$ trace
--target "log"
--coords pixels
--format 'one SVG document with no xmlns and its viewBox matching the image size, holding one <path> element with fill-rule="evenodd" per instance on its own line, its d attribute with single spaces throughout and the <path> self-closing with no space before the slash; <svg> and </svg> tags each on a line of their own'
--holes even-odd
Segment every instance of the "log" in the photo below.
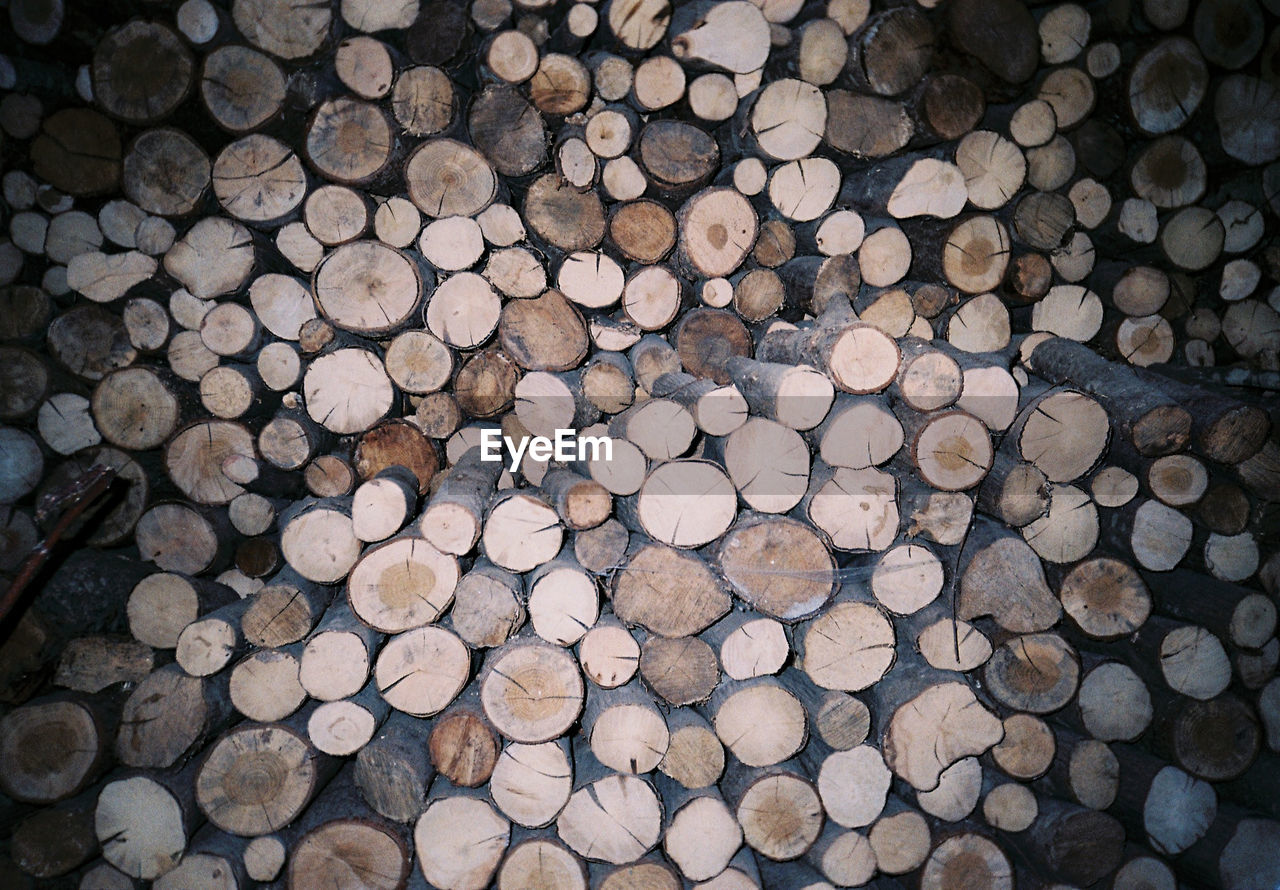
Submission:
<svg viewBox="0 0 1280 890">
<path fill-rule="evenodd" d="M 979 487 L 976 500 L 976 507 L 985 514 L 1001 519 L 1009 525 L 1020 528 L 1043 516 L 1049 508 L 1048 481 L 1043 471 L 1033 464 L 1022 461 L 1011 454 L 1012 449 L 1006 446 L 998 450 L 993 460 L 992 468 Z"/>
<path fill-rule="evenodd" d="M 248 725 L 232 729 L 216 741 L 199 767 L 194 789 L 196 802 L 210 822 L 229 833 L 247 836 L 271 832 L 288 823 L 300 812 L 332 773 L 337 764 L 332 759 L 315 752 L 297 731 L 282 725 Z M 241 785 L 251 776 L 266 775 L 265 787 Z"/>
<path fill-rule="evenodd" d="M 827 93 L 828 108 L 827 125 L 823 138 L 833 149 L 858 157 L 876 158 L 891 155 L 907 145 L 914 133 L 915 126 L 907 108 L 903 103 L 889 99 L 864 95 L 842 90 L 832 90 Z"/>
<path fill-rule="evenodd" d="M 346 496 L 350 494 L 356 482 L 356 474 L 347 457 L 339 453 L 318 456 L 311 460 L 304 469 L 304 479 L 307 490 L 316 498 L 344 498 L 343 507 L 347 509 Z"/>
<path fill-rule="evenodd" d="M 1269 610 L 1256 598 L 1257 592 L 1180 569 L 1161 575 L 1146 573 L 1142 576 L 1154 594 L 1154 606 L 1157 611 L 1173 618 L 1198 624 L 1238 646 L 1256 649 L 1271 637 Z M 1191 588 L 1200 592 L 1199 596 L 1189 597 L 1184 594 Z"/>
<path fill-rule="evenodd" d="M 822 829 L 823 811 L 819 795 L 811 782 L 782 766 L 761 770 L 736 766 L 724 779 L 726 799 L 736 803 L 736 816 L 741 827 L 747 846 L 769 860 L 786 861 L 799 858 L 815 843 Z"/>
<path fill-rule="evenodd" d="M 95 100 L 111 115 L 135 124 L 152 122 L 167 115 L 185 98 L 192 85 L 194 63 L 190 53 L 174 32 L 164 25 L 139 21 L 112 30 L 95 49 L 92 70 Z"/>
<path fill-rule="evenodd" d="M 103 850 L 103 857 L 122 872 L 142 880 L 152 880 L 172 870 L 183 856 L 189 838 L 199 821 L 191 779 L 193 768 L 189 767 L 177 775 L 141 774 L 118 778 L 106 784 L 100 794 L 95 814 L 95 832 Z"/>
<path fill-rule="evenodd" d="M 96 635 L 73 639 L 67 645 L 59 659 L 54 678 L 55 685 L 80 692 L 97 693 L 118 682 L 137 682 L 146 677 L 154 666 L 154 653 L 146 646 L 126 637 Z"/>
<path fill-rule="evenodd" d="M 313 499 L 302 503 L 279 518 L 282 552 L 289 565 L 306 580 L 321 583 L 332 583 L 346 577 L 359 559 L 360 543 L 353 532 L 349 503 L 344 499 Z M 318 551 L 312 548 L 316 539 L 325 542 L 325 549 Z"/>
<path fill-rule="evenodd" d="M 417 505 L 418 480 L 410 471 L 399 465 L 393 465 L 378 472 L 374 478 L 362 483 L 353 495 L 352 510 L 353 531 L 357 537 L 366 542 L 376 542 L 388 538 L 402 528 Z"/>
<path fill-rule="evenodd" d="M 772 619 L 755 617 L 748 613 L 732 613 L 702 634 L 705 641 L 717 647 L 720 665 L 726 676 L 736 680 L 744 680 L 776 673 L 781 670 L 788 656 L 789 644 L 782 624 Z"/>
<path fill-rule="evenodd" d="M 507 493 L 496 496 L 489 507 L 481 542 L 486 556 L 498 566 L 517 572 L 527 571 L 552 559 L 559 550 L 563 534 L 555 511 L 542 500 L 527 494 Z"/>
<path fill-rule="evenodd" d="M 748 404 L 757 413 L 797 430 L 811 429 L 823 420 L 829 411 L 834 394 L 833 386 L 825 376 L 812 369 L 779 364 L 758 362 L 744 357 L 732 357 L 727 364 L 730 378 Z"/>
<path fill-rule="evenodd" d="M 657 844 L 661 833 L 662 807 L 656 792 L 648 782 L 638 776 L 608 773 L 586 752 L 580 758 L 575 751 L 575 782 L 578 786 L 556 820 L 557 832 L 567 845 L 581 856 L 615 864 L 632 863 Z"/>
<path fill-rule="evenodd" d="M 523 624 L 526 616 L 523 595 L 523 586 L 519 577 L 482 561 L 477 561 L 473 568 L 460 579 L 454 591 L 454 602 L 451 613 L 453 629 L 472 647 L 491 647 L 501 645 Z"/>
<path fill-rule="evenodd" d="M 584 731 L 593 755 L 606 767 L 622 773 L 647 773 L 656 767 L 666 753 L 670 736 L 665 720 L 652 699 L 637 682 L 609 690 L 589 689 L 583 716 Z"/>
<path fill-rule="evenodd" d="M 587 887 L 587 870 L 584 862 L 560 844 L 544 838 L 531 837 L 511 845 L 496 876 L 496 886 L 504 889 L 525 886 L 558 886 L 583 890 Z"/>
<path fill-rule="evenodd" d="M 1087 636 L 1097 639 L 1119 638 L 1140 628 L 1151 612 L 1152 598 L 1142 578 L 1128 563 L 1109 557 L 1099 557 L 1079 563 L 1062 580 L 1059 592 L 1063 610 Z"/>
<path fill-rule="evenodd" d="M 1118 865 L 1123 854 L 1124 829 L 1117 820 L 1103 813 L 1076 808 L 1056 801 L 1048 801 L 1041 805 L 1036 821 L 1030 829 L 1031 843 L 1029 851 L 1036 861 L 1042 862 L 1047 872 L 1064 880 L 1088 883 L 1090 878 L 1109 873 Z"/>
<path fill-rule="evenodd" d="M 972 2 L 965 2 L 950 8 L 948 23 L 960 48 L 978 60 L 993 73 L 1004 80 L 1015 83 L 1028 79 L 1034 71 L 1037 63 L 1038 34 L 1035 22 L 1022 6 L 1012 3 L 1000 3 L 989 9 Z"/>
<path fill-rule="evenodd" d="M 308 696 L 298 680 L 300 645 L 283 649 L 260 649 L 248 655 L 232 667 L 229 676 L 229 687 L 232 704 L 238 712 L 251 720 L 266 722 L 283 720 L 298 710 Z"/>
<path fill-rule="evenodd" d="M 1020 784 L 1010 782 L 993 787 L 985 796 L 983 802 L 983 817 L 993 827 L 1006 831 L 1021 831 L 1031 826 L 1038 814 L 1038 806 L 1035 795 Z"/>
<path fill-rule="evenodd" d="M 1031 713 L 1048 713 L 1059 709 L 1075 696 L 1079 680 L 1078 656 L 1068 644 L 1054 633 L 1023 635 L 1010 640 L 996 649 L 984 669 L 984 677 L 991 696 L 1008 707 Z"/>
<path fill-rule="evenodd" d="M 412 822 L 425 809 L 428 792 L 434 771 L 428 756 L 426 724 L 402 714 L 392 714 L 375 735 L 357 754 L 354 770 L 354 780 L 359 788 L 362 799 L 380 815 L 397 822 Z"/>
<path fill-rule="evenodd" d="M 523 216 L 534 233 L 556 247 L 566 251 L 588 249 L 601 242 L 606 230 L 605 214 L 598 195 L 593 190 L 579 191 L 561 182 L 558 176 L 548 174 L 538 179 L 531 185 L 526 197 Z"/>
<path fill-rule="evenodd" d="M 408 875 L 410 864 L 407 842 L 400 834 L 371 819 L 364 818 L 363 808 L 353 808 L 353 788 L 349 774 L 344 772 L 321 796 L 302 822 L 288 832 L 294 841 L 296 853 L 289 863 L 288 878 L 290 883 L 301 887 L 319 880 L 361 881 L 372 887 L 393 887 L 403 883 Z M 328 818 L 351 812 L 352 818 Z"/>
<path fill-rule="evenodd" d="M 1253 407 L 1215 394 L 1197 393 L 1176 381 L 1149 371 L 1139 371 L 1143 379 L 1163 392 L 1187 405 L 1192 417 L 1192 443 L 1200 453 L 1212 460 L 1232 464 L 1241 462 L 1258 453 L 1266 437 L 1268 421 L 1262 412 Z"/>
<path fill-rule="evenodd" d="M 818 790 L 823 806 L 832 822 L 847 828 L 863 828 L 875 822 L 883 810 L 892 775 L 877 751 L 868 745 L 859 745 L 848 750 L 835 752 L 813 759 L 818 760 Z M 807 751 L 805 757 L 813 756 Z M 810 745 L 810 751 L 817 754 Z"/>
<path fill-rule="evenodd" d="M 1191 417 L 1186 409 L 1137 377 L 1113 366 L 1109 368 L 1096 362 L 1096 356 L 1064 339 L 1058 338 L 1039 343 L 1029 358 L 1029 367 L 1052 382 L 1059 383 L 1070 380 L 1090 393 L 1104 400 L 1109 415 L 1120 419 L 1122 426 L 1137 450 L 1144 455 L 1159 455 L 1178 450 L 1185 445 L 1190 435 Z"/>
<path fill-rule="evenodd" d="M 885 761 L 895 773 L 917 789 L 926 791 L 936 788 L 942 771 L 962 757 L 983 752 L 1001 740 L 1004 731 L 997 719 L 977 702 L 966 686 L 954 682 L 944 682 L 928 687 L 906 705 L 895 710 L 884 736 Z M 964 718 L 944 727 L 937 725 L 934 715 L 948 712 L 963 713 Z"/>
<path fill-rule="evenodd" d="M 1062 792 L 1061 796 L 1093 810 L 1099 810 L 1112 805 L 1117 800 L 1119 763 L 1110 746 L 1098 740 L 1082 738 L 1067 730 L 1058 730 L 1053 765 L 1047 777 L 1050 783 Z"/>
<path fill-rule="evenodd" d="M 703 4 L 698 9 L 683 12 L 671 25 L 680 32 L 672 39 L 672 50 L 678 59 L 691 61 L 741 74 L 752 72 L 762 66 L 768 54 L 769 34 L 768 23 L 761 13 L 740 6 L 724 7 L 718 4 Z M 644 40 L 635 43 L 622 38 L 631 47 L 645 49 Z M 651 24 L 656 26 L 659 20 L 655 18 Z M 666 28 L 666 21 L 661 21 L 662 27 Z"/>
<path fill-rule="evenodd" d="M 339 328 L 360 332 L 383 332 L 399 326 L 416 309 L 422 290 L 422 281 L 416 267 L 402 254 L 377 242 L 363 241 L 342 246 L 325 257 L 313 272 L 312 284 L 319 310 Z"/>
<path fill-rule="evenodd" d="M 927 19 L 917 11 L 895 10 L 871 16 L 862 27 L 856 40 L 851 42 L 849 60 L 846 65 L 857 82 L 864 84 L 877 94 L 888 96 L 897 95 L 916 83 L 928 69 L 933 53 L 933 29 Z"/>
<path fill-rule="evenodd" d="M 570 646 L 579 641 L 586 630 L 597 621 L 600 611 L 595 580 L 570 557 L 562 556 L 543 564 L 529 573 L 527 607 L 531 626 L 537 635 L 548 642 L 563 646 Z"/>
<path fill-rule="evenodd" d="M 155 505 L 138 519 L 135 533 L 141 554 L 163 570 L 193 575 L 212 569 L 223 569 L 230 560 L 229 541 L 232 531 L 223 514 L 206 508 L 202 510 L 182 502 L 169 502 Z"/>
<path fill-rule="evenodd" d="M 495 803 L 507 818 L 520 825 L 535 828 L 548 825 L 565 806 L 573 789 L 573 769 L 564 743 L 546 742 L 535 744 L 511 743 L 499 755 L 490 780 L 490 791 Z"/>
<path fill-rule="evenodd" d="M 802 654 L 801 667 L 811 680 L 820 688 L 856 692 L 872 686 L 891 669 L 894 658 L 895 633 L 891 621 L 875 608 L 864 603 L 837 600 L 827 612 L 804 625 L 803 638 L 797 641 L 798 652 Z"/>
<path fill-rule="evenodd" d="M 340 183 L 354 183 L 366 180 L 378 174 L 390 160 L 392 145 L 392 132 L 385 113 L 375 105 L 354 98 L 343 97 L 323 102 L 312 115 L 306 136 L 305 149 L 308 157 L 325 177 Z M 357 131 L 364 133 L 364 139 L 356 146 L 343 136 Z M 420 176 L 411 159 L 405 174 L 414 177 Z"/>
<path fill-rule="evenodd" d="M 448 607 L 459 573 L 455 558 L 437 551 L 426 539 L 406 534 L 364 552 L 352 570 L 347 584 L 347 593 L 353 612 L 363 621 L 382 633 L 399 633 L 434 621 Z"/>
<path fill-rule="evenodd" d="M 184 216 L 195 210 L 211 180 L 211 166 L 208 156 L 189 136 L 179 130 L 166 128 L 147 131 L 134 141 L 124 159 L 122 187 L 129 198 L 143 210 L 162 216 Z"/>
<path fill-rule="evenodd" d="M 248 47 L 231 45 L 217 48 L 205 58 L 200 83 L 200 95 L 207 110 L 216 123 L 234 133 L 250 131 L 271 118 L 280 110 L 285 98 L 285 78 L 279 66 L 267 56 Z"/>
<path fill-rule="evenodd" d="M 681 552 L 660 544 L 634 540 L 623 569 L 614 577 L 612 596 L 613 612 L 625 623 L 639 625 L 664 636 L 688 636 L 703 630 L 724 614 L 730 607 L 729 596 L 704 562 L 695 555 Z M 679 591 L 681 608 L 675 608 L 666 597 Z"/>
<path fill-rule="evenodd" d="M 1021 456 L 1043 473 L 1049 482 L 1062 483 L 1074 481 L 1090 471 L 1106 450 L 1110 433 L 1109 416 L 1099 403 L 1078 391 L 1061 390 L 1049 392 L 1024 408 L 1021 417 L 1010 430 L 1016 437 Z"/>
<path fill-rule="evenodd" d="M 707 643 L 696 638 L 672 638 L 654 637 L 645 641 L 640 654 L 639 670 L 649 687 L 668 704 L 679 706 L 694 704 L 708 699 L 719 680 L 719 667 L 715 653 Z"/>
<path fill-rule="evenodd" d="M 1261 742 L 1261 733 L 1254 710 L 1242 700 L 1231 694 L 1204 702 L 1191 701 L 1184 703 L 1172 720 L 1168 731 L 1175 762 L 1193 776 L 1210 781 L 1223 781 L 1246 775 L 1251 766 L 1261 766 L 1261 760 L 1255 765 Z"/>
<path fill-rule="evenodd" d="M 509 642 L 489 656 L 481 678 L 481 697 L 486 715 L 494 726 L 507 738 L 527 743 L 547 741 L 557 736 L 576 720 L 581 710 L 584 691 L 581 677 L 571 657 L 558 648 L 542 643 L 522 640 Z M 527 673 L 534 677 L 547 677 L 547 686 L 528 686 L 520 680 Z"/>
<path fill-rule="evenodd" d="M 1117 746 L 1117 754 L 1121 759 L 1121 776 L 1118 809 L 1134 818 L 1140 814 L 1142 828 L 1154 850 L 1168 854 L 1182 851 L 1204 835 L 1216 816 L 1217 802 L 1212 786 L 1183 772 L 1175 766 L 1167 766 L 1127 746 Z"/>
<path fill-rule="evenodd" d="M 207 299 L 229 293 L 241 287 L 252 272 L 256 256 L 249 231 L 238 223 L 221 217 L 209 217 L 200 221 L 164 255 L 164 268 L 186 286 L 187 290 L 196 298 Z M 219 177 L 218 168 L 215 164 L 215 178 Z"/>
<path fill-rule="evenodd" d="M 951 886 L 953 881 L 976 881 L 983 885 L 995 888 L 1009 888 L 1013 886 L 1013 871 L 1009 859 L 996 844 L 979 834 L 965 833 L 948 838 L 932 850 L 921 875 L 921 886 L 928 888 Z"/>
<path fill-rule="evenodd" d="M 1002 721 L 1004 732 L 1003 740 L 990 749 L 992 759 L 1001 770 L 1015 779 L 1028 780 L 1036 778 L 1046 773 L 1052 764 L 1057 750 L 1057 744 L 1054 732 L 1042 719 L 1025 713 L 1015 713 Z"/>
<path fill-rule="evenodd" d="M 469 653 L 459 637 L 444 628 L 428 626 L 413 629 L 394 636 L 379 653 L 373 672 L 379 692 L 395 709 L 418 716 L 429 716 L 440 712 L 456 698 L 467 681 L 470 667 Z"/>
<path fill-rule="evenodd" d="M 488 884 L 508 843 L 511 825 L 483 800 L 458 794 L 450 795 L 433 791 L 435 798 L 419 818 L 414 829 L 414 846 L 419 858 L 418 865 L 428 882 L 437 886 L 450 886 L 478 890 Z M 434 843 L 435 838 L 451 838 L 444 844 Z"/>
<path fill-rule="evenodd" d="M 1029 547 L 1016 535 L 993 523 L 979 520 L 973 525 L 964 546 L 971 555 L 967 560 L 961 557 L 961 580 L 956 603 L 956 615 L 964 621 L 990 614 L 1002 627 L 1015 632 L 1032 632 L 1049 628 L 1059 619 L 1062 607 L 1053 597 L 1039 561 Z M 1011 603 L 1006 599 L 1010 589 L 1019 591 L 1017 603 Z"/>
<path fill-rule="evenodd" d="M 866 836 L 856 831 L 840 831 L 828 826 L 815 844 L 805 855 L 806 861 L 814 865 L 830 881 L 853 885 L 866 882 L 874 875 L 876 868 L 875 855 Z"/>
<path fill-rule="evenodd" d="M 711 792 L 675 793 L 674 788 L 669 802 L 664 788 L 663 798 L 672 811 L 667 813 L 663 841 L 663 850 L 685 877 L 691 880 L 701 880 L 713 877 L 723 872 L 742 843 L 743 833 L 727 804 L 718 794 Z"/>
<path fill-rule="evenodd" d="M 215 159 L 212 172 L 213 190 L 224 210 L 239 219 L 249 222 L 271 221 L 284 217 L 297 207 L 304 199 L 306 179 L 301 160 L 288 146 L 269 136 L 255 133 L 227 145 Z M 287 234 L 283 228 L 278 238 L 283 240 L 282 252 L 310 272 L 320 260 L 321 246 L 300 224 L 298 231 Z"/>
<path fill-rule="evenodd" d="M 428 742 L 429 751 L 438 775 L 458 787 L 473 788 L 486 784 L 495 767 L 499 752 L 497 736 L 470 700 L 449 709 L 435 721 Z"/>
<path fill-rule="evenodd" d="M 13 863 L 26 874 L 36 878 L 58 877 L 72 871 L 93 857 L 97 849 L 97 839 L 94 829 L 94 812 L 96 801 L 92 796 L 81 797 L 64 805 L 40 811 L 26 818 L 15 826 L 11 841 L 11 854 Z"/>
<path fill-rule="evenodd" d="M 110 739 L 119 716 L 106 709 L 103 703 L 62 694 L 30 703 L 7 714 L 0 725 L 0 748 L 6 752 L 4 769 L 0 771 L 0 786 L 9 797 L 23 802 L 50 803 L 72 797 L 86 789 L 109 764 Z"/>
<path fill-rule="evenodd" d="M 731 480 L 714 463 L 700 460 L 674 460 L 659 466 L 648 474 L 633 499 L 628 499 L 627 506 L 634 503 L 635 529 L 644 531 L 656 540 L 682 549 L 698 547 L 720 537 L 733 521 L 736 511 Z"/>
<path fill-rule="evenodd" d="M 796 697 L 777 681 L 771 678 L 758 678 L 750 681 L 722 683 L 716 690 L 708 707 L 713 714 L 716 734 L 742 764 L 755 767 L 764 767 L 783 762 L 800 751 L 807 736 L 807 721 L 804 709 Z M 764 722 L 764 714 L 769 714 L 768 723 Z"/>
<path fill-rule="evenodd" d="M 228 688 L 219 680 L 206 680 L 190 676 L 172 664 L 159 669 L 140 682 L 123 707 L 120 730 L 116 738 L 115 753 L 123 764 L 138 767 L 169 767 L 189 751 L 197 749 L 225 726 L 233 714 Z"/>
<path fill-rule="evenodd" d="M 805 526 L 793 520 L 756 515 L 744 517 L 722 541 L 719 556 L 719 567 L 735 593 L 764 614 L 789 622 L 808 616 L 821 607 L 832 596 L 834 585 L 834 565 L 820 538 Z M 777 569 L 780 562 L 804 569 L 796 572 Z"/>
<path fill-rule="evenodd" d="M 912 623 L 923 627 L 915 640 L 916 647 L 931 666 L 940 670 L 971 670 L 984 664 L 991 658 L 992 644 L 983 633 L 970 623 L 949 618 L 937 618 L 938 609 L 930 608 L 921 614 L 920 621 Z"/>
<path fill-rule="evenodd" d="M 710 724 L 693 709 L 677 709 L 672 711 L 668 719 L 670 741 L 665 755 L 659 765 L 660 771 L 684 787 L 692 789 L 708 787 L 719 780 L 724 770 L 726 761 L 724 748 Z"/>
</svg>

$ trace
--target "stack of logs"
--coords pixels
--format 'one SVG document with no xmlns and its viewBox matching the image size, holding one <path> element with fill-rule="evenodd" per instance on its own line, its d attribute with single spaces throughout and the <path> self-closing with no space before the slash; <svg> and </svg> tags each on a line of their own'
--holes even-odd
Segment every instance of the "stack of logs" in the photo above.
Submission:
<svg viewBox="0 0 1280 890">
<path fill-rule="evenodd" d="M 10 578 L 57 517 L 37 507 L 99 464 L 118 474 L 4 625 L 0 663 L 0 884 L 7 888 L 583 888 L 1110 888 L 1259 890 L 1280 885 L 1280 555 L 1280 286 L 1280 2 L 1270 0 L 1104 0 L 1024 6 L 1020 0 L 731 0 L 670 5 L 666 0 L 192 0 L 171 4 L 9 0 L 10 43 L 0 61 L 3 187 L 0 304 L 0 567 Z M 556 456 L 526 443 L 563 429 L 612 442 Z M 483 460 L 493 430 L 520 451 Z"/>
</svg>

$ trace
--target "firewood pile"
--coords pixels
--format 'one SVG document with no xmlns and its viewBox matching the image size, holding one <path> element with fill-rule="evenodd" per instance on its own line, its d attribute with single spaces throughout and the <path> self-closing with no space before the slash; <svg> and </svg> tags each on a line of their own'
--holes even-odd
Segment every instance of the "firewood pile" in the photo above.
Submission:
<svg viewBox="0 0 1280 890">
<path fill-rule="evenodd" d="M 0 886 L 7 888 L 606 890 L 874 887 L 883 890 L 1259 890 L 1280 886 L 1280 239 L 1280 1 L 1106 0 L 1025 5 L 1019 0 L 600 0 L 119 0 L 8 0 L 0 45 L 0 569 L 15 593 L 68 493 L 105 471 L 115 481 L 59 534 L 0 629 Z"/>
</svg>

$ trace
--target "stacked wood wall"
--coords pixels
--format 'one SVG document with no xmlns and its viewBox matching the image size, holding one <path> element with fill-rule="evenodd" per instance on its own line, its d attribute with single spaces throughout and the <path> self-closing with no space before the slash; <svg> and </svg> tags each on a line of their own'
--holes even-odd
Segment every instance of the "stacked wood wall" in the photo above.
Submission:
<svg viewBox="0 0 1280 890">
<path fill-rule="evenodd" d="M 1273 0 L 1105 0 L 1024 5 L 1020 0 L 732 0 L 670 4 L 662 0 L 191 0 L 170 4 L 10 0 L 0 53 L 0 570 L 11 590 L 0 630 L 0 886 L 19 888 L 770 888 L 1232 888 L 1280 886 L 1280 658 L 1276 604 L 1280 576 L 1280 6 Z M 613 439 L 611 458 L 482 460 L 485 436 L 551 436 L 560 428 Z M 69 528 L 58 519 L 103 466 L 116 480 Z"/>
</svg>

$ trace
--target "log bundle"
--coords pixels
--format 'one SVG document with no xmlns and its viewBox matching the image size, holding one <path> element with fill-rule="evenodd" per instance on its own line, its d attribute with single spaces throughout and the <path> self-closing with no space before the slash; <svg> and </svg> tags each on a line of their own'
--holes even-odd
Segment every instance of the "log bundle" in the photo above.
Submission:
<svg viewBox="0 0 1280 890">
<path fill-rule="evenodd" d="M 394 0 L 192 0 L 170 5 L 13 0 L 0 68 L 0 580 L 16 587 L 46 534 L 65 538 L 0 627 L 0 884 L 7 888 L 584 888 L 1259 889 L 1280 886 L 1280 240 L 1280 5 L 1272 0 L 1099 2 L 788 0 Z M 65 494 L 101 466 L 116 480 L 68 529 L 57 524 Z M 573 454 L 539 447 L 563 429 L 579 437 Z"/>
</svg>

